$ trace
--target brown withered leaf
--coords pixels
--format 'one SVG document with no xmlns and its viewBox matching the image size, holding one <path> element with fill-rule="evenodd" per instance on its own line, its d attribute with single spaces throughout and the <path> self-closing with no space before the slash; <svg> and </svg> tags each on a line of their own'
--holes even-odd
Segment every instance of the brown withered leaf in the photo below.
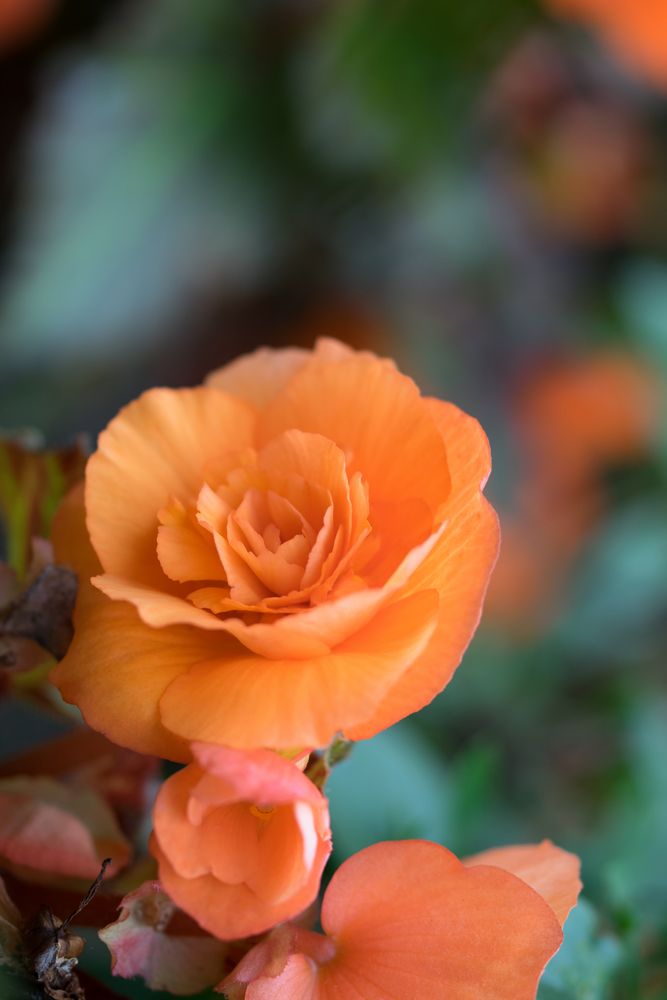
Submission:
<svg viewBox="0 0 667 1000">
<path fill-rule="evenodd" d="M 29 586 L 2 613 L 0 620 L 0 666 L 16 666 L 17 652 L 12 644 L 17 638 L 34 642 L 57 659 L 61 659 L 67 651 L 73 635 L 72 615 L 77 591 L 77 575 L 67 567 L 47 564 Z"/>
<path fill-rule="evenodd" d="M 76 965 L 84 947 L 84 940 L 70 931 L 70 926 L 75 918 L 91 901 L 101 884 L 111 859 L 105 859 L 97 876 L 83 899 L 72 913 L 64 920 L 60 920 L 45 906 L 23 927 L 23 944 L 24 964 L 27 970 L 42 987 L 45 996 L 53 1000 L 85 1000 L 85 995 L 76 972 Z"/>
<path fill-rule="evenodd" d="M 45 996 L 58 1000 L 85 1000 L 85 996 L 77 976 L 75 968 L 84 946 L 83 938 L 69 933 L 65 923 L 58 918 L 47 908 L 43 906 L 38 913 L 24 928 L 24 940 L 25 962 L 27 968 L 42 987 Z"/>
<path fill-rule="evenodd" d="M 323 791 L 334 767 L 347 758 L 353 747 L 353 742 L 338 734 L 325 749 L 311 753 L 304 773 L 319 789 Z"/>
<path fill-rule="evenodd" d="M 14 936 L 5 936 L 3 948 L 0 952 L 0 964 L 3 974 L 1 985 L 9 990 L 10 996 L 24 1000 L 86 1000 L 86 996 L 77 974 L 76 967 L 84 946 L 84 940 L 70 930 L 72 922 L 94 897 L 102 881 L 110 859 L 105 859 L 98 875 L 83 898 L 65 920 L 58 919 L 49 907 L 42 906 L 33 918 L 20 923 L 18 912 L 0 882 L 3 894 L 0 900 L 6 924 L 14 932 Z"/>
</svg>

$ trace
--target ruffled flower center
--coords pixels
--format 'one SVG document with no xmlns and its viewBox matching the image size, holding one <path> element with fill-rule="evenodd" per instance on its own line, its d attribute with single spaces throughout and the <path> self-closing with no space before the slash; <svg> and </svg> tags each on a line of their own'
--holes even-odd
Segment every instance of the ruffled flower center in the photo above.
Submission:
<svg viewBox="0 0 667 1000">
<path fill-rule="evenodd" d="M 200 585 L 183 594 L 197 607 L 219 614 L 238 612 L 289 613 L 368 585 L 360 574 L 376 552 L 376 544 L 371 537 L 369 489 L 360 472 L 349 475 L 345 455 L 333 443 L 317 435 L 290 430 L 258 454 L 252 451 L 226 455 L 207 466 L 198 496 L 188 505 L 173 497 L 159 515 L 157 551 L 162 570 L 174 582 Z M 285 461 L 284 450 L 288 449 L 292 463 Z"/>
</svg>

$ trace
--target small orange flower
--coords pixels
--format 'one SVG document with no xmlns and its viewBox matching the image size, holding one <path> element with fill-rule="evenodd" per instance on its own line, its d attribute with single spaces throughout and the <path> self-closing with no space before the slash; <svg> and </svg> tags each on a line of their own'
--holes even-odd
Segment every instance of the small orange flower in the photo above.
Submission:
<svg viewBox="0 0 667 1000">
<path fill-rule="evenodd" d="M 323 746 L 340 730 L 352 739 L 368 737 L 428 703 L 450 679 L 476 627 L 498 544 L 497 518 L 481 493 L 491 468 L 488 444 L 478 423 L 448 403 L 422 398 L 415 385 L 389 362 L 324 339 L 313 350 L 258 351 L 211 375 L 206 386 L 188 390 L 155 389 L 124 408 L 104 432 L 86 470 L 85 497 L 72 495 L 59 514 L 54 541 L 59 560 L 74 565 L 82 584 L 76 613 L 74 644 L 52 675 L 66 699 L 79 705 L 89 724 L 122 745 L 186 761 L 189 740 L 203 740 L 242 748 Z"/>
<path fill-rule="evenodd" d="M 461 864 L 448 850 L 424 840 L 374 844 L 345 862 L 335 874 L 324 896 L 321 921 L 326 936 L 295 928 L 280 928 L 249 952 L 219 988 L 232 1000 L 329 1000 L 352 996 L 361 1000 L 397 997 L 424 1000 L 533 1000 L 543 968 L 561 944 L 563 924 L 580 891 L 578 859 L 550 844 L 492 850 Z"/>
<path fill-rule="evenodd" d="M 549 0 L 550 5 L 556 13 L 583 21 L 598 30 L 622 60 L 637 69 L 661 87 L 667 87 L 667 7 L 663 0 Z"/>
<path fill-rule="evenodd" d="M 192 748 L 195 761 L 162 784 L 155 806 L 152 851 L 158 862 L 160 882 L 171 899 L 210 933 L 224 941 L 255 935 L 302 912 L 317 896 L 322 871 L 331 850 L 327 801 L 296 765 L 268 750 L 242 751 L 196 742 Z"/>
</svg>

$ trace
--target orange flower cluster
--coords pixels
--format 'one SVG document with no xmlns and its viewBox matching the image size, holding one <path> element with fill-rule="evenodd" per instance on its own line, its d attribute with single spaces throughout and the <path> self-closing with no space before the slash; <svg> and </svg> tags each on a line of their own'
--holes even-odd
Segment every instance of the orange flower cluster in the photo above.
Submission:
<svg viewBox="0 0 667 1000">
<path fill-rule="evenodd" d="M 73 645 L 52 676 L 65 698 L 79 706 L 88 723 L 122 745 L 185 763 L 160 789 L 154 808 L 151 848 L 160 876 L 123 899 L 121 918 L 101 933 L 113 951 L 114 971 L 182 992 L 193 992 L 232 955 L 218 944 L 246 940 L 239 965 L 218 987 L 230 997 L 264 998 L 404 997 L 532 1000 L 543 966 L 560 945 L 562 923 L 579 890 L 577 860 L 549 844 L 495 852 L 463 864 L 440 846 L 419 841 L 376 845 L 344 863 L 325 894 L 321 936 L 305 928 L 331 848 L 328 805 L 319 785 L 328 765 L 307 770 L 312 748 L 326 748 L 336 737 L 366 738 L 423 706 L 448 683 L 476 627 L 498 546 L 497 518 L 481 493 L 491 468 L 487 441 L 477 422 L 449 404 L 427 398 L 390 362 L 324 338 L 312 350 L 259 351 L 212 374 L 203 387 L 185 390 L 152 389 L 120 412 L 103 433 L 86 469 L 85 488 L 72 492 L 59 512 L 53 538 L 58 557 L 78 570 L 80 584 Z M 219 942 L 210 948 L 179 937 L 183 960 L 172 957 L 162 931 L 177 906 Z"/>
<path fill-rule="evenodd" d="M 555 13 L 582 21 L 598 30 L 623 62 L 636 69 L 643 75 L 662 88 L 667 87 L 667 8 L 662 0 L 548 0 Z"/>
</svg>

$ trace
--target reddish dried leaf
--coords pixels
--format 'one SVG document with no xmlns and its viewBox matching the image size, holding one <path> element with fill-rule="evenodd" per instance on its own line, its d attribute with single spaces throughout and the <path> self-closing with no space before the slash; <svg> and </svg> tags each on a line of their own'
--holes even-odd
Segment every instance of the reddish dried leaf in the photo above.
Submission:
<svg viewBox="0 0 667 1000">
<path fill-rule="evenodd" d="M 151 989 L 168 991 L 177 995 L 195 994 L 219 981 L 225 969 L 228 946 L 210 936 L 168 936 L 166 932 L 176 908 L 157 882 L 146 882 L 138 889 L 126 896 L 121 903 L 119 920 L 100 930 L 99 935 L 112 953 L 112 973 L 123 978 L 142 977 Z"/>
<path fill-rule="evenodd" d="M 108 856 L 113 859 L 113 871 L 124 867 L 130 859 L 131 847 L 122 833 L 110 808 L 100 795 L 89 789 L 72 787 L 45 777 L 14 777 L 0 780 L 0 857 L 10 869 L 33 877 L 66 876 L 87 879 L 96 876 L 103 859 Z"/>
</svg>

